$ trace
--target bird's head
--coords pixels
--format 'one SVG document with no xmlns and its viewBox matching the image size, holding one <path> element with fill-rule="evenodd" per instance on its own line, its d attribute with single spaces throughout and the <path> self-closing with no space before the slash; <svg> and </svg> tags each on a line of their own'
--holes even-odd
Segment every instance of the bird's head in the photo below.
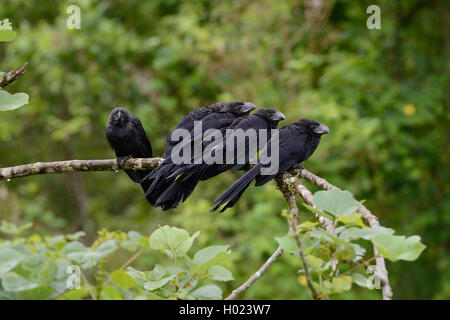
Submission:
<svg viewBox="0 0 450 320">
<path fill-rule="evenodd" d="M 320 136 L 324 134 L 326 134 L 330 132 L 329 128 L 325 125 L 318 122 L 314 120 L 306 119 L 299 119 L 301 120 L 297 121 L 297 126 L 301 128 L 305 133 L 308 133 Z"/>
<path fill-rule="evenodd" d="M 286 119 L 283 113 L 271 108 L 261 108 L 254 112 L 253 115 L 257 115 L 270 122 L 278 124 L 278 122 L 283 120 Z"/>
<path fill-rule="evenodd" d="M 256 108 L 256 106 L 249 102 L 229 102 L 231 103 L 226 103 L 223 107 L 221 111 L 224 112 L 230 112 L 237 115 L 238 116 L 245 116 L 249 114 L 250 112 Z"/>
<path fill-rule="evenodd" d="M 125 108 L 117 107 L 119 108 L 114 108 L 111 112 L 109 118 L 109 122 L 110 122 L 116 126 L 120 126 L 125 124 L 129 122 L 131 118 L 132 115 L 130 111 Z"/>
</svg>

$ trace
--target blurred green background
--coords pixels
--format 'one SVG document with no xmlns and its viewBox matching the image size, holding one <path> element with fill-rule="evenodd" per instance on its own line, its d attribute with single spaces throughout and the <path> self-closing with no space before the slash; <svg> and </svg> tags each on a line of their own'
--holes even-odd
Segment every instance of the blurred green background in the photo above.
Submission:
<svg viewBox="0 0 450 320">
<path fill-rule="evenodd" d="M 126 1 L 57 1 L 3 0 L 0 4 L 0 18 L 9 18 L 18 34 L 14 42 L 0 44 L 0 70 L 8 71 L 28 61 L 27 74 L 8 87 L 9 92 L 27 92 L 31 102 L 19 110 L 0 113 L 0 166 L 4 167 L 39 161 L 112 158 L 113 154 L 105 140 L 104 128 L 111 108 L 121 106 L 128 108 L 141 119 L 153 146 L 155 157 L 164 154 L 166 136 L 183 115 L 195 108 L 219 101 L 241 100 L 282 111 L 287 116 L 284 125 L 303 117 L 312 118 L 328 125 L 331 130 L 305 167 L 355 195 L 356 199 L 367 199 L 366 204 L 380 219 L 381 224 L 406 235 L 419 234 L 427 248 L 416 262 L 387 263 L 395 299 L 450 299 L 450 262 L 449 133 L 449 8 L 444 1 L 327 1 L 323 0 L 283 1 L 180 1 L 176 0 Z M 288 225 L 280 212 L 286 205 L 273 183 L 257 189 L 249 188 L 236 207 L 221 215 L 209 214 L 209 204 L 239 176 L 234 173 L 226 173 L 200 184 L 188 201 L 176 209 L 165 213 L 150 206 L 143 197 L 142 190 L 123 173 L 100 172 L 27 177 L 0 184 L 0 218 L 19 223 L 34 222 L 33 232 L 45 235 L 85 230 L 90 240 L 102 228 L 140 231 L 148 235 L 159 225 L 169 224 L 187 229 L 191 233 L 200 229 L 199 245 L 230 244 L 233 254 L 230 266 L 236 280 L 224 286 L 226 293 L 248 278 L 278 246 L 273 237 L 285 234 Z M 241 298 L 276 299 L 309 298 L 308 290 L 297 282 L 298 259 L 284 255 Z M 67 7 L 77 3 L 81 9 L 81 30 L 66 29 Z M 366 8 L 373 3 L 381 7 L 381 30 L 368 30 Z M 337 298 L 373 299 L 381 297 L 379 292 L 357 288 Z M 141 263 L 151 265 L 155 262 L 151 256 Z"/>
</svg>

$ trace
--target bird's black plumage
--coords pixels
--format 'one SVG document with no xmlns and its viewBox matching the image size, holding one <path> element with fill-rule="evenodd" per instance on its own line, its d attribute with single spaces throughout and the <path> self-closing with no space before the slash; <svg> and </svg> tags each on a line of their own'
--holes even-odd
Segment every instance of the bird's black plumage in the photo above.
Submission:
<svg viewBox="0 0 450 320">
<path fill-rule="evenodd" d="M 106 136 L 109 143 L 116 155 L 118 161 L 118 165 L 123 165 L 123 161 L 131 157 L 138 158 L 152 158 L 152 148 L 144 129 L 139 119 L 133 115 L 130 111 L 124 108 L 114 108 L 111 112 L 106 127 Z M 134 182 L 139 183 L 151 170 L 124 170 L 127 174 Z"/>
<path fill-rule="evenodd" d="M 211 204 L 216 206 L 211 211 L 215 211 L 224 204 L 221 212 L 234 205 L 253 180 L 255 180 L 255 185 L 260 186 L 266 183 L 275 177 L 289 169 L 295 163 L 300 163 L 306 160 L 310 157 L 317 147 L 323 134 L 329 133 L 329 129 L 325 125 L 321 124 L 316 121 L 307 119 L 300 119 L 300 120 L 284 127 L 279 130 L 278 159 L 278 169 L 275 174 L 262 175 L 261 170 L 265 165 L 259 162 L 251 169 L 247 172 L 232 185 L 220 196 Z M 268 142 L 271 148 L 278 147 Z"/>
<path fill-rule="evenodd" d="M 250 154 L 249 145 L 249 138 L 243 140 L 234 138 L 236 142 L 231 145 L 231 150 L 227 150 L 226 136 L 221 145 L 214 146 L 216 152 L 229 152 L 234 157 L 231 163 L 218 164 L 209 162 L 204 160 L 198 165 L 193 160 L 191 164 L 179 166 L 179 169 L 174 172 L 171 177 L 178 177 L 161 195 L 158 199 L 155 205 L 160 206 L 165 210 L 176 207 L 180 201 L 185 201 L 192 192 L 199 181 L 208 179 L 217 175 L 233 167 L 240 168 L 249 162 L 249 158 L 256 155 Z M 256 141 L 251 141 L 256 144 L 254 151 L 258 150 L 260 134 L 267 134 L 265 142 L 270 139 L 271 129 L 277 129 L 279 121 L 285 119 L 283 114 L 273 109 L 268 108 L 266 109 L 260 109 L 256 111 L 251 115 L 239 118 L 233 122 L 230 126 L 221 129 L 223 135 L 228 129 L 239 130 L 246 132 L 250 129 L 255 130 Z M 241 159 L 242 164 L 236 164 L 239 156 Z M 207 145 L 214 142 L 206 142 L 203 146 L 205 149 Z"/>
<path fill-rule="evenodd" d="M 172 141 L 172 134 L 177 129 L 184 129 L 190 132 L 192 141 L 193 135 L 194 121 L 202 121 L 202 131 L 204 132 L 209 129 L 218 129 L 229 126 L 233 121 L 242 116 L 247 115 L 257 107 L 248 102 L 220 102 L 209 106 L 196 109 L 187 114 L 177 125 L 175 129 L 168 135 L 167 140 L 168 145 L 164 155 L 164 162 L 152 172 L 146 176 L 141 183 L 142 187 L 146 191 L 145 195 L 148 201 L 154 206 L 158 198 L 170 185 L 175 179 L 167 179 L 174 171 L 178 169 L 178 165 L 172 162 L 171 155 L 175 146 L 181 146 L 183 140 L 177 141 Z M 193 144 L 195 142 L 191 141 L 189 143 Z"/>
</svg>

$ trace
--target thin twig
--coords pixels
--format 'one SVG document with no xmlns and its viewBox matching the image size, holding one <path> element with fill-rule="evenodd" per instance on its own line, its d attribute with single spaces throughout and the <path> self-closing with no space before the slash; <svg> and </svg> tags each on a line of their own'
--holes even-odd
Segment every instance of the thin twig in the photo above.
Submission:
<svg viewBox="0 0 450 320">
<path fill-rule="evenodd" d="M 238 295 L 248 288 L 267 271 L 267 270 L 276 260 L 283 252 L 283 250 L 280 245 L 275 251 L 261 267 L 245 282 L 240 286 L 234 290 L 232 292 L 225 300 L 231 300 L 235 299 Z"/>
<path fill-rule="evenodd" d="M 4 74 L 3 75 L 2 80 L 0 83 L 0 88 L 3 88 L 15 81 L 18 78 L 24 74 L 25 74 L 25 69 L 28 64 L 28 62 L 25 62 L 22 66 L 18 68 L 11 71 L 7 72 Z"/>
</svg>

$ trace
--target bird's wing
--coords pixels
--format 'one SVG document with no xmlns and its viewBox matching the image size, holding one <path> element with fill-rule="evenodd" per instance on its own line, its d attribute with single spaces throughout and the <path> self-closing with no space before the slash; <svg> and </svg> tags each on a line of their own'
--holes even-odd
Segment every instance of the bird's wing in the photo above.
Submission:
<svg viewBox="0 0 450 320">
<path fill-rule="evenodd" d="M 138 148 L 139 156 L 141 157 L 145 157 L 150 158 L 154 155 L 152 155 L 152 150 L 150 142 L 148 139 L 144 129 L 140 121 L 137 117 L 133 117 L 132 120 L 136 133 L 136 138 L 138 141 Z"/>
</svg>

